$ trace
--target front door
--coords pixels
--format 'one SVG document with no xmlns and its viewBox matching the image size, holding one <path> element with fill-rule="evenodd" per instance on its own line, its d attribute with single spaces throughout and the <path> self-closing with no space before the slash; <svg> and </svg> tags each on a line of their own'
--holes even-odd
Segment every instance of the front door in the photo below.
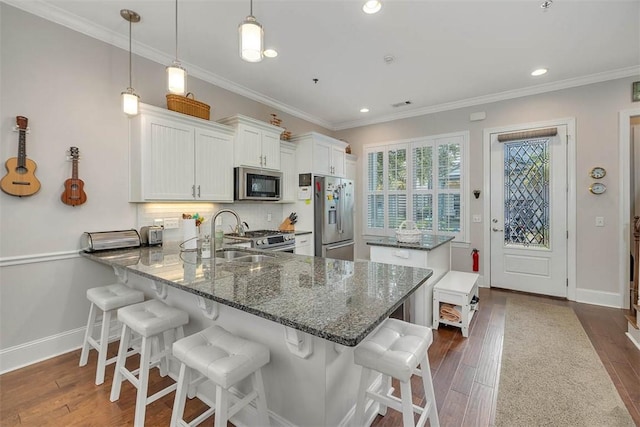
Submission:
<svg viewBox="0 0 640 427">
<path fill-rule="evenodd" d="M 537 136 L 536 129 L 527 129 L 501 137 L 502 142 L 498 140 L 499 133 L 491 134 L 491 239 L 490 258 L 491 262 L 490 285 L 496 287 L 560 297 L 567 297 L 567 126 L 557 126 L 557 134 L 553 136 Z"/>
</svg>

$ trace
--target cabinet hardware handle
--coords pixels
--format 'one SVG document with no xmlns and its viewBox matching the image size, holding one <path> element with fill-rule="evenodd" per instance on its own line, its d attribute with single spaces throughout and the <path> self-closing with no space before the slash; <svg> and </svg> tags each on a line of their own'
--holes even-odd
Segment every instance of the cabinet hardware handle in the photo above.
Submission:
<svg viewBox="0 0 640 427">
<path fill-rule="evenodd" d="M 501 229 L 498 229 L 494 227 L 492 229 L 493 232 L 502 232 L 505 230 Z"/>
<path fill-rule="evenodd" d="M 264 159 L 264 165 L 262 166 L 267 166 L 267 158 L 265 154 Z"/>
<path fill-rule="evenodd" d="M 194 198 L 196 197 L 195 190 L 195 185 L 192 185 L 192 197 Z"/>
<path fill-rule="evenodd" d="M 198 198 L 202 197 L 201 196 L 201 192 L 200 185 L 198 185 Z"/>
</svg>

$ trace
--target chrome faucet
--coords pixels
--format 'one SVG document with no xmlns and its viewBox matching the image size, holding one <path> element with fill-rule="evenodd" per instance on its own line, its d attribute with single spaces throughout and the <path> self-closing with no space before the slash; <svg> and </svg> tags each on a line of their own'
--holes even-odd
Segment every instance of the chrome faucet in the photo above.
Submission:
<svg viewBox="0 0 640 427">
<path fill-rule="evenodd" d="M 211 225 L 212 230 L 211 231 L 211 235 L 214 236 L 213 243 L 213 249 L 212 256 L 215 261 L 216 248 L 215 229 L 216 225 L 216 221 L 219 216 L 224 213 L 229 213 L 235 216 L 237 223 L 236 227 L 238 231 L 239 236 L 245 236 L 243 225 L 241 220 L 239 216 L 235 211 L 228 209 L 221 209 L 213 215 Z"/>
</svg>

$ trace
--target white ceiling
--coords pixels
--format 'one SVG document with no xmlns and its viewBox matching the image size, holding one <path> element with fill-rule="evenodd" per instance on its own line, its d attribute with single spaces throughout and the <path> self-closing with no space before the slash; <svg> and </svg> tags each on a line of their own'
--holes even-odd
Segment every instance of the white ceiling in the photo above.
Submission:
<svg viewBox="0 0 640 427">
<path fill-rule="evenodd" d="M 384 0 L 381 13 L 366 16 L 361 9 L 364 0 L 254 0 L 253 14 L 265 29 L 265 47 L 275 47 L 280 56 L 257 63 L 242 62 L 238 54 L 237 25 L 249 14 L 249 0 L 179 0 L 179 57 L 189 74 L 332 129 L 339 129 L 504 99 L 616 78 L 640 75 L 640 1 L 599 0 L 556 0 L 547 12 L 540 8 L 541 0 L 466 1 Z M 133 26 L 134 52 L 168 65 L 175 55 L 174 0 L 3 0 L 15 6 L 113 44 L 128 49 L 128 23 L 120 17 L 119 10 L 127 7 L 139 13 L 143 20 Z M 549 68 L 549 74 L 534 79 L 529 72 L 538 67 Z M 395 108 L 390 105 L 410 99 L 412 105 Z M 385 55 L 394 55 L 395 61 L 388 65 L 383 59 Z M 371 110 L 365 114 L 358 112 L 364 105 Z"/>
</svg>

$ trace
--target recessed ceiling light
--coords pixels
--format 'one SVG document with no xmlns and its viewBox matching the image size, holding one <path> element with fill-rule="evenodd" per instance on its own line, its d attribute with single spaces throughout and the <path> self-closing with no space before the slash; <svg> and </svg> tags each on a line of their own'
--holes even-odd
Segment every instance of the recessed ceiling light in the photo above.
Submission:
<svg viewBox="0 0 640 427">
<path fill-rule="evenodd" d="M 538 69 L 537 69 L 532 72 L 531 73 L 532 76 L 540 76 L 545 74 L 549 71 L 545 68 L 540 68 Z"/>
<path fill-rule="evenodd" d="M 273 58 L 277 57 L 278 53 L 276 50 L 272 49 L 267 49 L 263 51 L 264 56 L 265 56 L 269 58 Z"/>
<path fill-rule="evenodd" d="M 382 5 L 380 1 L 378 0 L 369 0 L 367 1 L 366 1 L 362 8 L 363 11 L 368 14 L 374 14 L 381 10 Z"/>
<path fill-rule="evenodd" d="M 368 108 L 364 107 L 360 109 L 361 114 L 362 113 L 366 113 L 370 111 Z"/>
</svg>

